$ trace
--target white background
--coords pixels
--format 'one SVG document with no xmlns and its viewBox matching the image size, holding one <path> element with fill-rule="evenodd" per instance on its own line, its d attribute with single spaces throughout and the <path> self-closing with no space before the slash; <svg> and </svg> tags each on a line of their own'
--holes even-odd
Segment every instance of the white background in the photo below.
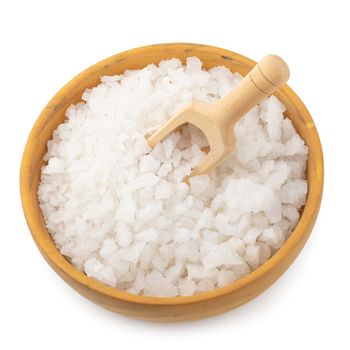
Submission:
<svg viewBox="0 0 350 350">
<path fill-rule="evenodd" d="M 247 349 L 349 348 L 349 316 L 350 312 L 349 259 L 350 232 L 348 223 L 349 211 L 349 138 L 350 22 L 347 1 L 221 1 L 170 0 L 120 1 L 8 1 L 0 0 L 0 57 L 1 165 L 0 312 L 0 349 L 92 349 L 139 348 L 165 349 L 190 348 L 207 349 L 223 347 Z M 246 305 L 216 318 L 179 324 L 157 324 L 134 320 L 103 310 L 81 297 L 63 282 L 46 264 L 32 241 L 22 213 L 19 194 L 19 166 L 26 139 L 33 124 L 41 110 L 58 89 L 83 69 L 104 58 L 124 50 L 144 45 L 163 42 L 190 42 L 210 44 L 232 50 L 257 60 L 269 52 L 279 54 L 289 63 L 291 71 L 290 85 L 304 101 L 313 116 L 323 144 L 326 175 L 324 197 L 318 221 L 306 246 L 291 268 L 265 293 Z"/>
</svg>

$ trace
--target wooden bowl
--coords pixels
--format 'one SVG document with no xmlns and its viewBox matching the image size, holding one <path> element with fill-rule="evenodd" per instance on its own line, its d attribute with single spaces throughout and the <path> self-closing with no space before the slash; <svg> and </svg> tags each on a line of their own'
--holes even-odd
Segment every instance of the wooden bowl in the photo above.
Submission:
<svg viewBox="0 0 350 350">
<path fill-rule="evenodd" d="M 31 233 L 41 253 L 49 264 L 69 285 L 86 298 L 107 309 L 132 317 L 155 321 L 180 321 L 204 318 L 222 313 L 245 303 L 257 296 L 269 287 L 284 273 L 300 252 L 308 238 L 317 216 L 321 201 L 323 186 L 323 159 L 321 145 L 315 125 L 307 109 L 295 93 L 287 85 L 280 89 L 275 95 L 283 102 L 287 109 L 286 115 L 291 119 L 296 129 L 309 147 L 309 159 L 307 165 L 308 194 L 306 203 L 298 225 L 283 246 L 263 265 L 248 275 L 222 288 L 188 297 L 149 297 L 134 295 L 108 286 L 88 277 L 71 265 L 55 246 L 45 225 L 38 201 L 37 192 L 41 168 L 44 164 L 43 157 L 47 150 L 47 142 L 58 125 L 64 121 L 67 107 L 80 101 L 83 91 L 99 84 L 99 76 L 121 74 L 127 69 L 139 69 L 151 63 L 157 63 L 164 59 L 176 57 L 183 61 L 190 56 L 198 56 L 203 62 L 204 68 L 208 69 L 214 66 L 224 65 L 231 70 L 245 75 L 255 65 L 254 61 L 233 52 L 218 48 L 204 45 L 175 43 L 147 46 L 124 52 L 101 61 L 81 73 L 62 88 L 52 99 L 44 109 L 37 120 L 31 132 L 26 145 L 21 165 L 20 178 L 21 196 L 24 213 Z"/>
</svg>

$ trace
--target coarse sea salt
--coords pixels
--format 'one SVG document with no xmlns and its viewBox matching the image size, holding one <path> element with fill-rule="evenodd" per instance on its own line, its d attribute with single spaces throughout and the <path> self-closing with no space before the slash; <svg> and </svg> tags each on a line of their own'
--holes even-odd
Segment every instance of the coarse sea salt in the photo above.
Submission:
<svg viewBox="0 0 350 350">
<path fill-rule="evenodd" d="M 145 137 L 154 131 L 190 100 L 200 100 L 212 103 L 223 97 L 237 85 L 242 78 L 238 73 L 231 73 L 226 67 L 215 67 L 206 72 L 198 58 L 190 57 L 185 66 L 177 59 L 164 60 L 157 66 L 152 64 L 140 70 L 130 70 L 121 75 L 102 77 L 99 85 L 84 92 L 81 103 L 72 106 L 66 111 L 67 120 L 54 131 L 52 140 L 48 141 L 47 164 L 43 167 L 38 193 L 41 208 L 48 228 L 57 246 L 75 267 L 103 283 L 136 294 L 168 297 L 189 295 L 222 287 L 248 274 L 269 259 L 282 245 L 299 221 L 299 213 L 306 200 L 307 188 L 305 173 L 308 149 L 295 130 L 290 120 L 283 116 L 285 106 L 272 95 L 244 116 L 234 129 L 237 140 L 234 152 L 224 163 L 206 175 L 190 178 L 188 184 L 182 181 L 205 154 L 201 148 L 208 145 L 200 131 L 190 125 L 171 135 L 153 149 L 148 146 Z"/>
</svg>

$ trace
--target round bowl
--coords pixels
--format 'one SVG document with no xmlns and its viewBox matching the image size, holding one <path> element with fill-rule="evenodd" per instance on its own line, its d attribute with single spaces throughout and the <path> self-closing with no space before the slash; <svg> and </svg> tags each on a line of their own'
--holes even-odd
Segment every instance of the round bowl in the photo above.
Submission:
<svg viewBox="0 0 350 350">
<path fill-rule="evenodd" d="M 33 238 L 41 253 L 52 268 L 72 287 L 83 296 L 106 309 L 136 318 L 162 322 L 167 321 L 180 321 L 205 318 L 222 313 L 245 303 L 257 296 L 274 283 L 287 269 L 302 249 L 314 225 L 320 206 L 323 187 L 323 160 L 321 144 L 313 121 L 305 106 L 295 93 L 287 86 L 280 88 L 275 94 L 287 108 L 286 116 L 292 120 L 293 124 L 309 148 L 309 157 L 307 165 L 307 175 L 308 189 L 307 200 L 298 225 L 285 243 L 267 262 L 248 275 L 222 288 L 188 297 L 149 297 L 134 295 L 103 284 L 77 270 L 57 249 L 47 229 L 38 203 L 37 192 L 41 168 L 44 164 L 43 157 L 47 150 L 47 142 L 52 136 L 53 131 L 65 120 L 65 110 L 72 104 L 79 102 L 83 91 L 99 84 L 99 76 L 121 74 L 127 69 L 139 69 L 151 63 L 157 64 L 164 59 L 176 57 L 183 61 L 190 56 L 198 56 L 202 61 L 205 69 L 222 65 L 243 75 L 247 74 L 255 64 L 255 62 L 239 54 L 220 48 L 195 44 L 174 43 L 148 46 L 127 51 L 108 58 L 94 65 L 81 73 L 62 88 L 51 100 L 41 113 L 31 132 L 26 145 L 21 165 L 20 178 L 21 196 L 24 213 Z"/>
</svg>

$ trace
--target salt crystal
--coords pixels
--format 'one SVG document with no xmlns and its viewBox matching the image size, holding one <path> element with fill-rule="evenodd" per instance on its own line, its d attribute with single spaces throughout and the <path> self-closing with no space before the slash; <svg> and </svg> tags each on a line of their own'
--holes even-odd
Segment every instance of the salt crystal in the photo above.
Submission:
<svg viewBox="0 0 350 350">
<path fill-rule="evenodd" d="M 162 257 L 165 261 L 169 261 L 174 259 L 175 255 L 175 247 L 171 244 L 163 244 L 158 248 L 159 256 Z"/>
<path fill-rule="evenodd" d="M 144 230 L 137 234 L 135 237 L 136 240 L 147 242 L 154 242 L 158 240 L 159 238 L 158 231 L 152 228 L 150 228 L 145 230 Z"/>
<path fill-rule="evenodd" d="M 110 266 L 105 266 L 95 258 L 90 258 L 85 262 L 84 267 L 85 271 L 87 275 L 92 277 L 97 278 L 102 282 L 107 284 L 111 286 L 114 286 L 116 282 L 115 276 L 114 276 L 112 267 Z"/>
<path fill-rule="evenodd" d="M 48 163 L 48 164 L 43 170 L 43 174 L 56 174 L 64 172 L 64 169 L 59 158 L 51 158 Z"/>
<path fill-rule="evenodd" d="M 135 152 L 136 155 L 140 155 L 147 154 L 151 149 L 147 142 L 144 138 L 142 138 L 137 141 L 136 142 L 134 146 Z"/>
<path fill-rule="evenodd" d="M 166 159 L 170 159 L 171 156 L 173 151 L 174 150 L 177 143 L 181 137 L 182 136 L 178 133 L 172 133 L 162 142 L 164 149 L 165 157 Z"/>
<path fill-rule="evenodd" d="M 183 180 L 186 176 L 190 175 L 192 169 L 190 164 L 186 163 L 188 164 L 185 163 L 174 169 L 173 176 L 175 180 L 176 181 L 178 182 Z"/>
<path fill-rule="evenodd" d="M 227 185 L 224 196 L 226 204 L 232 209 L 239 209 L 243 211 L 250 211 L 256 213 L 263 211 L 270 207 L 271 203 L 274 199 L 274 193 L 272 189 L 268 186 L 255 183 L 251 180 L 247 179 L 230 179 Z"/>
<path fill-rule="evenodd" d="M 127 223 L 132 223 L 134 219 L 136 210 L 136 205 L 134 200 L 130 197 L 126 198 L 123 198 L 120 202 L 116 212 L 116 219 L 119 220 L 123 221 Z"/>
<path fill-rule="evenodd" d="M 179 291 L 181 296 L 188 296 L 193 295 L 196 290 L 196 285 L 193 281 L 186 279 L 181 279 L 179 283 Z"/>
<path fill-rule="evenodd" d="M 217 245 L 213 245 L 212 249 L 202 258 L 203 264 L 206 269 L 210 269 L 224 265 L 238 265 L 242 263 L 242 261 L 238 254 L 237 254 L 231 249 L 230 245 L 226 243 L 224 243 Z"/>
<path fill-rule="evenodd" d="M 186 61 L 186 71 L 190 73 L 194 73 L 201 72 L 202 62 L 196 57 L 188 57 Z"/>
<path fill-rule="evenodd" d="M 260 229 L 256 227 L 253 227 L 249 229 L 243 238 L 244 243 L 248 244 L 246 245 L 251 245 L 251 246 L 255 245 L 257 239 L 262 232 L 261 229 Z"/>
<path fill-rule="evenodd" d="M 143 242 L 139 242 L 141 243 L 136 243 L 129 248 L 130 249 L 122 248 L 125 249 L 121 251 L 121 253 L 123 260 L 134 263 L 135 264 L 139 259 L 140 255 L 144 248 L 145 247 L 145 243 Z"/>
<path fill-rule="evenodd" d="M 145 280 L 144 295 L 158 296 L 163 297 L 171 297 L 176 296 L 178 295 L 178 291 L 174 284 L 166 278 L 165 279 L 161 273 L 157 271 L 150 272 L 152 273 L 147 274 Z"/>
<path fill-rule="evenodd" d="M 235 233 L 236 236 L 244 236 L 250 227 L 251 227 L 252 223 L 251 215 L 249 214 L 245 214 L 244 216 L 243 214 L 239 221 L 236 228 Z"/>
<path fill-rule="evenodd" d="M 204 192 L 207 188 L 209 184 L 209 179 L 208 175 L 201 175 L 199 176 L 191 177 L 189 180 L 189 181 L 191 188 L 192 194 L 195 196 L 197 196 Z"/>
<path fill-rule="evenodd" d="M 210 291 L 215 289 L 215 286 L 213 282 L 209 280 L 202 280 L 198 283 L 197 287 L 197 291 L 200 292 L 205 292 Z"/>
<path fill-rule="evenodd" d="M 144 271 L 147 271 L 149 267 L 149 265 L 155 253 L 156 247 L 157 246 L 153 243 L 151 242 L 147 244 L 146 244 L 142 251 L 142 252 L 140 255 L 140 261 L 139 259 L 141 269 Z"/>
<path fill-rule="evenodd" d="M 233 271 L 232 271 L 223 270 L 218 273 L 218 287 L 223 287 L 237 279 L 237 277 Z"/>
<path fill-rule="evenodd" d="M 197 224 L 197 228 L 201 229 L 204 228 L 209 228 L 213 227 L 214 223 L 214 216 L 213 211 L 209 208 L 205 208 L 198 220 Z"/>
<path fill-rule="evenodd" d="M 260 260 L 260 249 L 258 245 L 248 245 L 246 249 L 246 255 L 247 261 L 253 268 L 257 268 L 259 266 Z"/>
<path fill-rule="evenodd" d="M 295 129 L 292 124 L 292 123 L 288 118 L 287 120 L 286 118 L 282 120 L 282 138 L 284 142 L 288 141 L 295 133 Z"/>
<path fill-rule="evenodd" d="M 160 162 L 164 162 L 165 161 L 165 157 L 164 148 L 162 143 L 158 143 L 152 150 L 150 153 L 152 157 Z"/>
<path fill-rule="evenodd" d="M 128 189 L 131 191 L 134 191 L 142 188 L 146 186 L 152 186 L 157 183 L 158 179 L 158 177 L 151 173 L 145 173 L 132 180 L 128 185 Z"/>
<path fill-rule="evenodd" d="M 118 248 L 114 240 L 112 239 L 107 239 L 103 242 L 102 247 L 100 250 L 100 255 L 103 257 L 105 257 L 114 252 L 118 249 Z"/>
<path fill-rule="evenodd" d="M 118 243 L 121 247 L 125 247 L 129 246 L 133 238 L 133 236 L 126 223 L 122 221 L 120 221 L 117 225 L 117 229 L 116 227 L 117 233 L 117 238 L 116 238 Z"/>
<path fill-rule="evenodd" d="M 157 172 L 160 166 L 160 161 L 156 160 L 152 155 L 144 155 L 140 160 L 140 171 L 141 173 L 150 172 Z"/>
<path fill-rule="evenodd" d="M 189 188 L 187 184 L 183 182 L 181 182 L 176 184 L 176 194 L 180 199 L 186 197 L 189 191 Z"/>
<path fill-rule="evenodd" d="M 159 177 L 163 177 L 167 176 L 172 169 L 173 167 L 171 161 L 166 161 L 161 165 L 157 174 Z"/>
<path fill-rule="evenodd" d="M 173 151 L 172 157 L 171 160 L 173 167 L 175 168 L 179 167 L 182 156 L 182 152 L 178 149 L 176 147 Z"/>
<path fill-rule="evenodd" d="M 190 278 L 198 280 L 209 279 L 216 279 L 218 274 L 219 270 L 215 268 L 209 269 L 204 268 L 202 265 L 194 264 L 187 264 L 186 267 L 188 275 Z"/>
<path fill-rule="evenodd" d="M 171 197 L 172 189 L 170 185 L 166 182 L 165 182 L 158 185 L 155 190 L 155 198 L 158 199 L 168 199 Z"/>
<path fill-rule="evenodd" d="M 161 213 L 162 207 L 162 203 L 159 201 L 150 201 L 145 207 L 141 209 L 137 212 L 137 217 L 143 220 L 150 220 L 154 218 L 159 214 Z"/>
<path fill-rule="evenodd" d="M 197 262 L 199 257 L 198 250 L 198 244 L 195 240 L 190 240 L 188 241 L 180 244 L 176 246 L 175 251 L 175 255 L 177 259 L 182 260 L 186 260 L 192 262 Z"/>
<path fill-rule="evenodd" d="M 234 226 L 229 223 L 230 219 L 230 217 L 229 216 L 222 213 L 218 213 L 220 214 L 217 214 L 214 220 L 214 223 L 215 227 L 220 233 L 232 235 L 236 230 L 235 226 Z"/>
<path fill-rule="evenodd" d="M 145 272 L 141 270 L 138 270 L 133 284 L 133 290 L 134 294 L 140 293 L 144 288 L 145 284 Z"/>
<path fill-rule="evenodd" d="M 292 226 L 295 226 L 297 223 L 299 219 L 299 215 L 300 216 L 298 211 L 294 206 L 285 204 L 285 205 L 282 206 L 282 213 L 285 218 L 290 222 Z"/>
<path fill-rule="evenodd" d="M 174 240 L 175 242 L 180 243 L 187 242 L 191 237 L 191 231 L 188 230 L 184 228 L 178 228 L 175 233 Z"/>
<path fill-rule="evenodd" d="M 307 182 L 304 180 L 297 180 L 293 181 L 290 181 L 281 187 L 280 196 L 282 203 L 291 204 L 295 206 L 300 207 L 305 201 L 307 190 Z"/>
<path fill-rule="evenodd" d="M 281 230 L 278 226 L 275 225 L 270 228 L 264 229 L 259 239 L 263 242 L 267 243 L 275 249 L 278 249 L 283 244 L 284 238 L 283 234 Z"/>
<path fill-rule="evenodd" d="M 183 261 L 179 261 L 177 260 L 174 265 L 170 266 L 164 273 L 165 277 L 169 278 L 168 279 L 173 281 L 178 280 L 183 273 L 185 268 L 184 267 L 184 263 Z"/>
<path fill-rule="evenodd" d="M 164 259 L 157 255 L 155 256 L 154 256 L 151 262 L 152 265 L 156 270 L 160 272 L 164 272 L 168 264 L 168 261 Z"/>
<path fill-rule="evenodd" d="M 285 154 L 289 156 L 294 155 L 307 155 L 308 151 L 308 150 L 305 144 L 299 135 L 295 134 L 286 142 L 285 146 L 285 150 L 286 148 Z"/>
<path fill-rule="evenodd" d="M 266 262 L 271 256 L 271 249 L 269 245 L 265 243 L 261 242 L 258 242 L 257 245 L 259 247 L 260 259 L 259 263 L 262 264 Z"/>
<path fill-rule="evenodd" d="M 241 256 L 244 252 L 245 248 L 245 244 L 241 238 L 235 237 L 231 237 L 227 242 L 227 243 L 235 253 Z"/>
</svg>

